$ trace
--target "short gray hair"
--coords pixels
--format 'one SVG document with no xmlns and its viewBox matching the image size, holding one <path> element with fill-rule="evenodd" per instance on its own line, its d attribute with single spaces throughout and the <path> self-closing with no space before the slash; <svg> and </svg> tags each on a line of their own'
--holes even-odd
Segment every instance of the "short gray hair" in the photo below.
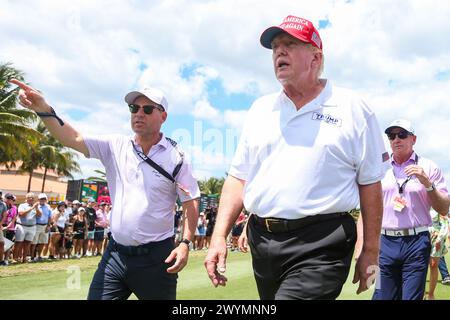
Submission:
<svg viewBox="0 0 450 320">
<path fill-rule="evenodd" d="M 29 198 L 35 198 L 35 194 L 32 192 L 28 193 L 26 195 L 27 200 Z"/>
<path fill-rule="evenodd" d="M 324 62 L 325 58 L 323 52 L 323 50 L 316 47 L 311 44 L 308 43 L 307 45 L 311 50 L 314 53 L 320 53 L 322 57 L 321 61 L 321 65 L 320 66 L 317 74 L 317 78 L 319 78 L 323 72 L 324 68 Z"/>
</svg>

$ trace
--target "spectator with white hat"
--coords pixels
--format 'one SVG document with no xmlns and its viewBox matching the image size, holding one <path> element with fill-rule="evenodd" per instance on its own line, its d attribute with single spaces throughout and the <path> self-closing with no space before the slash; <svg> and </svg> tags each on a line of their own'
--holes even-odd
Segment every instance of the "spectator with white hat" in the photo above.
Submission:
<svg viewBox="0 0 450 320">
<path fill-rule="evenodd" d="M 73 218 L 73 230 L 74 234 L 73 239 L 74 255 L 80 258 L 83 254 L 84 242 L 86 241 L 88 224 L 86 216 L 86 210 L 84 207 L 80 207 L 77 211 Z"/>
<path fill-rule="evenodd" d="M 450 201 L 444 176 L 440 168 L 431 160 L 417 154 L 414 149 L 417 137 L 410 121 L 402 119 L 394 120 L 386 129 L 385 132 L 389 140 L 392 151 L 390 162 L 391 168 L 383 179 L 382 183 L 384 210 L 382 222 L 380 252 L 380 276 L 373 296 L 373 300 L 423 300 L 431 249 L 429 227 L 433 225 L 430 210 L 432 208 L 441 215 L 448 215 Z M 358 237 L 364 236 L 362 232 L 358 232 Z"/>
<path fill-rule="evenodd" d="M 31 255 L 35 262 L 43 260 L 41 256 L 44 245 L 48 244 L 49 240 L 49 236 L 50 226 L 52 219 L 52 210 L 48 203 L 48 198 L 45 193 L 41 193 L 38 195 L 39 205 L 39 209 L 42 213 L 42 215 L 36 218 L 36 233 L 33 240 L 31 247 Z"/>
</svg>

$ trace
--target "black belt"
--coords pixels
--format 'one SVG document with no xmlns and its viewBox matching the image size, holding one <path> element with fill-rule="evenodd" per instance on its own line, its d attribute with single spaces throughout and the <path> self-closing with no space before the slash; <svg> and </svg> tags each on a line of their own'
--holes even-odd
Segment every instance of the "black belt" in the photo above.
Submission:
<svg viewBox="0 0 450 320">
<path fill-rule="evenodd" d="M 136 246 L 128 246 L 122 245 L 118 243 L 111 237 L 110 242 L 111 245 L 113 250 L 119 252 L 119 253 L 124 255 L 133 256 L 146 255 L 153 251 L 154 251 L 155 247 L 159 245 L 163 242 L 170 241 L 173 239 L 169 238 L 162 241 L 148 243 Z"/>
<path fill-rule="evenodd" d="M 37 225 L 43 226 L 47 226 L 47 223 L 43 224 L 37 223 Z"/>
<path fill-rule="evenodd" d="M 37 225 L 27 225 L 17 222 L 16 223 L 16 224 L 21 225 L 27 227 L 32 227 Z"/>
<path fill-rule="evenodd" d="M 339 212 L 341 213 L 319 214 L 303 218 L 292 220 L 287 219 L 271 218 L 261 218 L 256 215 L 252 215 L 257 224 L 263 227 L 267 231 L 271 233 L 280 233 L 287 232 L 299 229 L 307 226 L 313 224 L 320 222 L 337 218 L 349 215 L 349 212 Z"/>
</svg>

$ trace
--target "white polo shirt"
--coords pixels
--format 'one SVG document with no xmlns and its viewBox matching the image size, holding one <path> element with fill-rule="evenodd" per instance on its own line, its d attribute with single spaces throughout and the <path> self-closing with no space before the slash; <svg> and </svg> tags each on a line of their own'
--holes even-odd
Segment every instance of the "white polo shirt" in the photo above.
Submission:
<svg viewBox="0 0 450 320">
<path fill-rule="evenodd" d="M 363 100 L 350 90 L 334 87 L 329 80 L 318 97 L 297 111 L 295 105 L 286 95 L 283 90 L 278 93 L 265 96 L 255 101 L 248 113 L 239 144 L 228 174 L 246 181 L 244 192 L 244 204 L 247 209 L 261 217 L 273 217 L 291 219 L 301 218 L 310 215 L 349 211 L 359 206 L 359 193 L 357 184 L 366 185 L 380 181 L 388 168 L 389 157 L 384 145 L 381 132 L 375 115 Z"/>
<path fill-rule="evenodd" d="M 111 231 L 115 240 L 122 245 L 138 245 L 155 241 L 160 241 L 173 236 L 173 228 L 174 220 L 173 209 L 178 194 L 182 203 L 199 197 L 200 193 L 197 181 L 193 176 L 191 166 L 185 158 L 176 179 L 179 183 L 189 191 L 190 195 L 186 194 L 178 188 L 174 184 L 139 157 L 132 145 L 133 137 L 114 135 L 96 137 L 84 137 L 84 141 L 89 151 L 91 158 L 99 159 L 105 167 L 109 190 L 113 205 L 110 220 Z M 181 158 L 178 152 L 170 142 L 163 135 L 159 143 L 151 148 L 147 156 L 171 174 Z M 136 147 L 142 152 L 141 147 L 135 143 Z"/>
</svg>

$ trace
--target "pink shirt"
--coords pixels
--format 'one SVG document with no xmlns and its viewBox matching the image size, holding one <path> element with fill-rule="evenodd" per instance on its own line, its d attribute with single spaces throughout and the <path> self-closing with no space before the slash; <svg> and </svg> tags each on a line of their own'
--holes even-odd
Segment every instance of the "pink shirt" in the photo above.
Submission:
<svg viewBox="0 0 450 320">
<path fill-rule="evenodd" d="M 404 229 L 432 225 L 432 221 L 430 213 L 431 206 L 431 202 L 424 187 L 414 175 L 404 187 L 403 197 L 407 202 L 406 207 L 399 212 L 395 211 L 393 203 L 395 198 L 399 195 L 399 189 L 395 179 L 401 186 L 407 177 L 404 171 L 406 167 L 415 163 L 416 154 L 413 152 L 409 160 L 399 166 L 391 157 L 392 169 L 387 172 L 382 182 L 384 211 L 382 224 L 382 228 L 392 230 Z M 442 172 L 434 162 L 418 155 L 418 164 L 425 172 L 440 192 L 448 193 L 447 187 Z"/>
<path fill-rule="evenodd" d="M 100 209 L 96 211 L 96 223 L 100 226 L 104 228 L 105 228 L 108 226 L 107 215 L 106 217 L 106 212 Z"/>
<path fill-rule="evenodd" d="M 133 147 L 133 137 L 116 135 L 108 136 L 85 136 L 84 141 L 89 151 L 89 156 L 100 160 L 105 167 L 109 190 L 113 206 L 110 216 L 110 229 L 115 240 L 122 245 L 137 245 L 166 239 L 173 236 L 173 210 L 177 197 L 183 202 L 200 197 L 200 191 L 196 180 L 193 176 L 191 166 L 186 156 L 176 179 L 190 194 L 185 193 L 138 156 Z M 163 135 L 160 141 L 151 148 L 147 156 L 162 167 L 171 174 L 180 160 L 179 153 L 171 143 Z M 142 151 L 141 147 L 136 144 L 137 148 Z"/>
<path fill-rule="evenodd" d="M 14 218 L 17 214 L 17 208 L 14 204 L 11 208 L 7 209 L 7 214 L 6 219 L 4 223 L 7 225 L 11 224 L 10 223 Z M 14 222 L 8 229 L 10 231 L 14 231 L 16 226 Z"/>
</svg>

